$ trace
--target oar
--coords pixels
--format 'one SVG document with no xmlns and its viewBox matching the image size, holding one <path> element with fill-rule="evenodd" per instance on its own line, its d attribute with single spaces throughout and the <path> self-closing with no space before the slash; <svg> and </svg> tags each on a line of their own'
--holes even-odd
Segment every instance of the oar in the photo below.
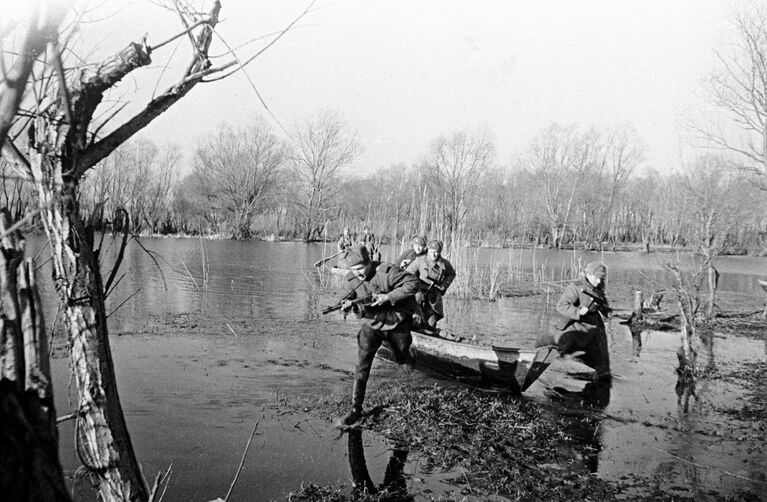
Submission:
<svg viewBox="0 0 767 502">
<path fill-rule="evenodd" d="M 314 263 L 314 267 L 318 267 L 326 262 L 339 255 L 343 253 L 345 251 L 340 251 L 328 257 L 322 259 Z"/>
</svg>

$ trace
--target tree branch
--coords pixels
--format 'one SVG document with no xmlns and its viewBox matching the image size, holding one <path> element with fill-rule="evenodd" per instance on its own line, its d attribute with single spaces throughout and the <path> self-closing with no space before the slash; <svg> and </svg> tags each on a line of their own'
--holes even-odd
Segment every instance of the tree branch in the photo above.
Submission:
<svg viewBox="0 0 767 502">
<path fill-rule="evenodd" d="M 207 23 L 198 36 L 197 42 L 200 52 L 195 54 L 181 82 L 175 85 L 159 96 L 150 101 L 144 109 L 108 135 L 103 139 L 83 149 L 73 172 L 75 178 L 82 176 L 85 172 L 111 153 L 119 146 L 150 123 L 188 93 L 203 77 L 213 72 L 221 71 L 227 67 L 211 68 L 207 56 L 214 28 L 218 21 L 218 15 L 221 7 L 221 3 L 217 0 L 214 5 L 209 15 Z M 123 76 L 139 66 L 123 65 Z M 149 47 L 144 46 L 148 65 Z M 131 44 L 136 49 L 139 44 Z"/>
</svg>

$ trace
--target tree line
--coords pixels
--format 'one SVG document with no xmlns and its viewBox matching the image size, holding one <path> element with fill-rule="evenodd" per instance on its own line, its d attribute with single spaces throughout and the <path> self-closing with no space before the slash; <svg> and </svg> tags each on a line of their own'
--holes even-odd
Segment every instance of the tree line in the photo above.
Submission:
<svg viewBox="0 0 767 502">
<path fill-rule="evenodd" d="M 700 232 L 706 217 L 723 251 L 735 253 L 762 252 L 767 246 L 767 198 L 753 176 L 732 167 L 732 157 L 706 150 L 677 172 L 663 173 L 647 167 L 643 142 L 629 125 L 605 129 L 553 124 L 538 132 L 523 152 L 506 165 L 500 165 L 489 131 L 458 131 L 434 139 L 421 159 L 358 176 L 349 168 L 362 149 L 355 132 L 334 112 L 320 112 L 296 130 L 290 140 L 281 139 L 264 119 L 256 118 L 244 126 L 225 124 L 199 140 L 192 155 L 190 173 L 180 176 L 183 156 L 177 145 L 158 145 L 146 138 L 128 141 L 86 174 L 79 196 L 82 209 L 97 230 L 122 230 L 127 223 L 135 233 L 204 235 L 238 239 L 271 236 L 303 240 L 334 239 L 347 225 L 354 231 L 367 224 L 383 239 L 397 242 L 419 232 L 450 241 L 458 237 L 478 245 L 578 246 L 588 249 L 613 249 L 628 245 L 644 248 L 697 246 L 705 241 Z M 26 180 L 3 175 L 0 197 L 16 219 L 39 204 Z M 2 161 L 3 174 L 9 167 Z"/>
</svg>

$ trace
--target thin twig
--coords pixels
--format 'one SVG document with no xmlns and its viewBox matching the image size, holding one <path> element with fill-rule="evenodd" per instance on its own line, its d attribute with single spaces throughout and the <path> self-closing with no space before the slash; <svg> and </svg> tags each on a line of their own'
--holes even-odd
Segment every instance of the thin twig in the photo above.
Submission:
<svg viewBox="0 0 767 502">
<path fill-rule="evenodd" d="M 112 292 L 117 288 L 117 286 L 126 275 L 126 273 L 123 273 L 115 282 L 112 286 L 111 289 L 107 290 L 105 294 L 105 299 L 109 297 Z"/>
<path fill-rule="evenodd" d="M 200 290 L 199 286 L 191 273 L 185 263 L 179 252 L 177 251 L 178 256 L 188 275 L 192 280 L 194 284 L 196 292 Z"/>
<path fill-rule="evenodd" d="M 149 497 L 149 502 L 160 502 L 163 498 L 167 489 L 168 483 L 168 479 L 170 475 L 172 468 L 172 462 L 168 468 L 165 472 L 160 471 L 157 475 L 153 484 Z M 166 483 L 165 484 L 162 494 L 160 494 L 159 498 L 156 497 L 158 488 L 162 483 Z M 146 485 L 146 480 L 144 480 L 144 481 Z"/>
<path fill-rule="evenodd" d="M 173 36 L 172 37 L 149 48 L 152 52 L 171 42 L 191 32 L 195 28 L 202 24 L 208 23 L 208 18 L 206 17 L 187 27 L 187 29 Z M 183 17 L 181 22 L 184 22 Z"/>
<path fill-rule="evenodd" d="M 302 18 L 309 13 L 316 0 L 312 0 L 305 10 L 299 15 L 281 31 L 279 33 L 274 39 L 254 55 L 244 62 L 239 64 L 238 68 L 237 68 L 225 75 L 226 76 L 230 75 L 241 69 L 242 69 L 272 46 L 283 36 Z"/>
<path fill-rule="evenodd" d="M 113 314 L 126 303 L 133 297 L 138 294 L 141 290 L 141 287 L 134 292 L 134 293 L 129 296 L 121 303 L 106 316 L 108 318 Z"/>
<path fill-rule="evenodd" d="M 237 471 L 228 491 L 224 499 L 224 502 L 227 502 L 238 479 L 240 473 L 243 467 L 246 456 L 253 438 L 256 432 L 256 430 L 259 424 L 259 421 L 256 422 L 247 443 Z"/>
<path fill-rule="evenodd" d="M 154 255 L 154 253 L 146 248 L 140 240 L 136 234 L 132 234 L 133 239 L 136 243 L 152 260 L 161 276 L 164 286 L 164 288 L 167 292 L 167 283 L 165 279 L 163 271 Z M 161 257 L 162 260 L 168 262 Z"/>
</svg>

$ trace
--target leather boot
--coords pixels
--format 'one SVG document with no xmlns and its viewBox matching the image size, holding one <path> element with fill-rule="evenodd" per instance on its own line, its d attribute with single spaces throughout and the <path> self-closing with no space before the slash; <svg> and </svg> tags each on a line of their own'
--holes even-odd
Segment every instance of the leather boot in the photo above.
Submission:
<svg viewBox="0 0 767 502">
<path fill-rule="evenodd" d="M 348 426 L 354 424 L 361 418 L 362 412 L 362 405 L 364 400 L 366 383 L 358 380 L 355 380 L 353 388 L 352 403 L 352 408 L 350 412 L 341 419 L 341 425 Z"/>
</svg>

